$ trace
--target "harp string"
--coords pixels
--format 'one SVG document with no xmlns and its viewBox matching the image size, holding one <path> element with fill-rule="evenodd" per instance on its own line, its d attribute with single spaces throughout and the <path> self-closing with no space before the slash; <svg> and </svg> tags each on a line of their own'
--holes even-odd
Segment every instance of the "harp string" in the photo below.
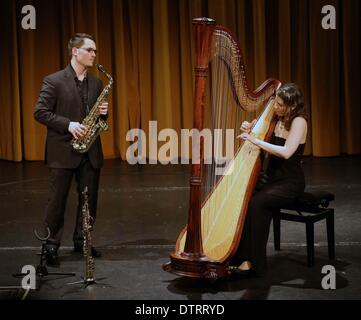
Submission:
<svg viewBox="0 0 361 320">
<path fill-rule="evenodd" d="M 211 128 L 213 137 L 212 164 L 204 165 L 203 170 L 202 201 L 204 201 L 209 193 L 222 175 L 216 175 L 216 169 L 225 169 L 225 163 L 217 163 L 214 155 L 218 154 L 225 157 L 227 144 L 226 137 L 226 129 L 234 129 L 233 143 L 234 147 L 233 153 L 235 154 L 240 146 L 240 140 L 236 138 L 239 133 L 239 128 L 242 120 L 249 119 L 252 115 L 242 110 L 236 95 L 235 85 L 240 86 L 237 90 L 238 95 L 246 96 L 244 89 L 245 85 L 244 80 L 240 75 L 240 56 L 234 57 L 235 50 L 232 43 L 229 38 L 224 36 L 224 32 L 214 34 L 214 49 L 212 53 L 212 58 L 210 66 L 210 76 L 209 80 L 210 88 L 210 105 L 209 120 L 206 120 L 205 127 Z M 220 129 L 222 134 L 221 136 L 215 134 L 215 129 Z M 244 109 L 249 108 L 245 105 Z M 232 72 L 231 68 L 235 69 Z"/>
</svg>

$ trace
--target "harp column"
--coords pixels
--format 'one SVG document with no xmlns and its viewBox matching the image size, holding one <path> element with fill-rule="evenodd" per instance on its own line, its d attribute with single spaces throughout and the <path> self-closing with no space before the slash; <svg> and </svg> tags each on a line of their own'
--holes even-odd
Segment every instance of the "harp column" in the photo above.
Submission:
<svg viewBox="0 0 361 320">
<path fill-rule="evenodd" d="M 215 20 L 207 18 L 197 18 L 192 21 L 194 29 L 196 52 L 195 81 L 193 128 L 200 131 L 203 130 L 206 87 L 212 43 L 212 37 L 215 26 Z M 193 256 L 194 258 L 203 256 L 203 252 L 201 228 L 201 195 L 202 173 L 202 169 L 204 142 L 201 137 L 200 140 L 192 139 L 192 150 L 199 150 L 199 161 L 192 164 L 190 183 L 190 200 L 186 240 L 183 255 Z M 192 157 L 195 155 L 192 152 Z"/>
</svg>

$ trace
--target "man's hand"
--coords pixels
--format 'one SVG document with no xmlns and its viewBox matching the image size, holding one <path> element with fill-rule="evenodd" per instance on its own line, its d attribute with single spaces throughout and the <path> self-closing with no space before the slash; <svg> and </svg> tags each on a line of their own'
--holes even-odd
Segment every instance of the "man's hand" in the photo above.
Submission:
<svg viewBox="0 0 361 320">
<path fill-rule="evenodd" d="M 87 127 L 83 125 L 82 125 L 78 122 L 70 122 L 68 130 L 73 136 L 76 139 L 81 138 L 85 135 L 87 131 Z"/>
<path fill-rule="evenodd" d="M 108 113 L 108 102 L 103 102 L 98 106 L 99 112 L 102 115 L 107 115 Z"/>
</svg>

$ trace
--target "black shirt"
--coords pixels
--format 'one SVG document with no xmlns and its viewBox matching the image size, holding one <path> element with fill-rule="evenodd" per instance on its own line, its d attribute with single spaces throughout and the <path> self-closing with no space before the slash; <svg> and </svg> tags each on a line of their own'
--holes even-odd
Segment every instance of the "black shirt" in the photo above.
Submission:
<svg viewBox="0 0 361 320">
<path fill-rule="evenodd" d="M 73 72 L 74 78 L 82 104 L 82 108 L 81 112 L 82 118 L 86 118 L 84 117 L 89 113 L 88 98 L 88 79 L 86 75 L 82 81 L 81 82 L 78 78 L 73 68 L 71 68 Z"/>
</svg>

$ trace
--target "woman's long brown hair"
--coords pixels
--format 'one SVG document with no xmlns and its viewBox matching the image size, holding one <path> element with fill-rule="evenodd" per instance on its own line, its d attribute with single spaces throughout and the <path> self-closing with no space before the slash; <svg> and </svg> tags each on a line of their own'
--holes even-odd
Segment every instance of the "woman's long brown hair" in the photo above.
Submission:
<svg viewBox="0 0 361 320">
<path fill-rule="evenodd" d="M 303 95 L 301 91 L 297 85 L 293 83 L 288 83 L 283 85 L 276 91 L 276 95 L 281 98 L 286 106 L 289 110 L 282 120 L 284 124 L 286 130 L 289 131 L 292 123 L 293 119 L 299 116 L 304 117 L 307 121 L 308 117 L 304 109 Z"/>
</svg>

